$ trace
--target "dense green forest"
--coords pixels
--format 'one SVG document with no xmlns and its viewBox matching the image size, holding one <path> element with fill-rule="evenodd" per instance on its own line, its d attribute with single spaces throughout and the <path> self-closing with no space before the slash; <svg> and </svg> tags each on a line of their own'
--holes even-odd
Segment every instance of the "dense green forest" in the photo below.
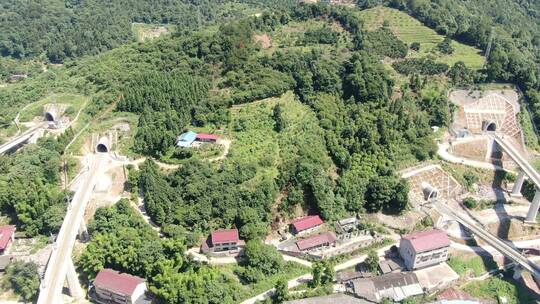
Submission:
<svg viewBox="0 0 540 304">
<path fill-rule="evenodd" d="M 96 0 L 85 1 L 69 0 L 32 1 L 20 0 L 7 0 L 0 5 L 0 55 L 21 58 L 43 56 L 52 62 L 62 62 L 64 59 L 86 55 L 94 55 L 134 40 L 131 28 L 132 22 L 173 24 L 183 31 L 194 29 L 223 20 L 241 16 L 243 9 L 253 7 L 263 8 L 289 4 L 294 1 L 255 1 L 251 0 L 239 1 L 208 0 L 138 1 L 118 1 Z"/>
<path fill-rule="evenodd" d="M 61 162 L 60 154 L 62 147 L 55 139 L 48 138 L 28 147 L 19 153 L 0 157 L 0 211 L 11 217 L 14 223 L 29 236 L 34 236 L 38 234 L 49 235 L 59 232 L 70 197 L 70 193 L 59 190 Z"/>
</svg>

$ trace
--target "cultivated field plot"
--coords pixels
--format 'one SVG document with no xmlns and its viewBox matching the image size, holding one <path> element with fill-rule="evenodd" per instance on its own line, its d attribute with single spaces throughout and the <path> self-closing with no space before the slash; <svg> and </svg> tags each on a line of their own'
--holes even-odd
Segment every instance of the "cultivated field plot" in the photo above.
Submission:
<svg viewBox="0 0 540 304">
<path fill-rule="evenodd" d="M 421 47 L 419 52 L 410 51 L 408 57 L 422 57 L 429 54 L 436 54 L 437 61 L 443 62 L 452 65 L 458 61 L 462 61 L 470 68 L 478 69 L 482 67 L 485 60 L 479 49 L 453 41 L 452 44 L 455 50 L 453 54 L 449 55 L 445 55 L 435 51 L 436 45 L 444 39 L 444 36 L 438 34 L 433 30 L 425 26 L 419 21 L 405 13 L 398 10 L 384 7 L 377 7 L 370 9 L 359 12 L 360 16 L 364 21 L 369 30 L 373 30 L 382 26 L 385 21 L 389 22 L 389 26 L 399 39 L 409 45 L 414 42 L 419 42 Z"/>
<path fill-rule="evenodd" d="M 340 23 L 332 22 L 332 23 L 319 20 L 307 20 L 309 21 L 297 22 L 291 22 L 287 25 L 278 27 L 273 33 L 259 33 L 255 38 L 256 41 L 260 41 L 263 49 L 262 54 L 271 54 L 279 50 L 293 50 L 307 52 L 311 52 L 314 48 L 319 49 L 323 49 L 326 51 L 331 51 L 342 52 L 350 46 L 351 40 L 350 34 L 341 27 Z M 325 44 L 303 43 L 304 36 L 307 31 L 314 30 L 318 30 L 326 26 L 330 28 L 339 36 L 336 44 Z M 268 41 L 261 41 L 262 35 L 268 35 Z"/>
<path fill-rule="evenodd" d="M 141 42 L 152 39 L 157 38 L 163 35 L 169 34 L 175 29 L 175 25 L 165 24 L 154 24 L 136 23 L 132 23 L 132 30 L 137 40 L 137 41 Z"/>
</svg>

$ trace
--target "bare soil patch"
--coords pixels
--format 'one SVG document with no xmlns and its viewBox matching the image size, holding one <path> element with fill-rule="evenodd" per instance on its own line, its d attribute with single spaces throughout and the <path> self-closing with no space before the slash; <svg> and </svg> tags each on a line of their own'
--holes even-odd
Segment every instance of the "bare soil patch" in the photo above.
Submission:
<svg viewBox="0 0 540 304">
<path fill-rule="evenodd" d="M 256 43 L 260 43 L 260 44 L 263 49 L 267 49 L 271 47 L 272 45 L 271 39 L 269 35 L 265 33 L 265 34 L 258 35 L 254 35 L 254 37 L 253 38 Z"/>
</svg>

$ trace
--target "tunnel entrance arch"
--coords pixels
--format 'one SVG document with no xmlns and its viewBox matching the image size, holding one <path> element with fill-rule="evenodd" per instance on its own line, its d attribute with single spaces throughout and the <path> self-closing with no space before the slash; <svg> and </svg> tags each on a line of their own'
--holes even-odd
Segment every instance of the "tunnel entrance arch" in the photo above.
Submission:
<svg viewBox="0 0 540 304">
<path fill-rule="evenodd" d="M 98 153 L 108 153 L 110 150 L 110 142 L 108 137 L 101 137 L 98 142 L 95 148 L 95 151 Z"/>
<path fill-rule="evenodd" d="M 98 144 L 96 148 L 96 151 L 99 153 L 107 153 L 109 152 L 107 146 L 106 146 L 103 144 Z"/>
<path fill-rule="evenodd" d="M 485 120 L 483 124 L 483 131 L 490 132 L 496 132 L 498 128 L 496 122 L 491 120 Z"/>
<path fill-rule="evenodd" d="M 55 115 L 52 115 L 54 114 L 50 112 L 46 112 L 45 115 L 45 120 L 49 122 L 54 122 L 55 120 Z"/>
<path fill-rule="evenodd" d="M 424 182 L 421 184 L 424 197 L 425 200 L 428 201 L 433 201 L 438 199 L 439 195 L 439 190 L 436 188 L 430 185 L 429 183 Z"/>
</svg>

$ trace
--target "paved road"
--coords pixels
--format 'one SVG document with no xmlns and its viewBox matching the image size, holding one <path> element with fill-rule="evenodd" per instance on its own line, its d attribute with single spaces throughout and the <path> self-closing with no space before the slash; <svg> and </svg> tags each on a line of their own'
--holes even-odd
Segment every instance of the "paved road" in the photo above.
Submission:
<svg viewBox="0 0 540 304">
<path fill-rule="evenodd" d="M 530 260 L 520 252 L 499 238 L 486 231 L 484 228 L 469 218 L 465 215 L 455 211 L 449 207 L 443 202 L 434 202 L 434 206 L 442 213 L 447 215 L 455 219 L 461 224 L 469 229 L 470 231 L 507 257 L 520 264 L 523 268 L 527 270 L 540 279 L 540 268 L 537 264 Z"/>
<path fill-rule="evenodd" d="M 467 159 L 453 155 L 448 152 L 449 147 L 448 143 L 444 142 L 438 146 L 438 155 L 443 159 L 449 162 L 454 163 L 461 164 L 482 169 L 493 170 L 503 170 L 508 171 L 501 167 L 490 163 L 478 161 Z"/>
<path fill-rule="evenodd" d="M 71 202 L 59 233 L 47 267 L 44 279 L 40 287 L 40 292 L 37 304 L 45 304 L 60 303 L 59 301 L 66 276 L 67 270 L 67 266 L 71 261 L 71 255 L 77 234 L 83 218 L 86 207 L 96 183 L 96 178 L 100 170 L 104 165 L 108 158 L 108 154 L 96 154 L 90 166 L 89 172 L 86 177 L 77 190 Z"/>
</svg>

